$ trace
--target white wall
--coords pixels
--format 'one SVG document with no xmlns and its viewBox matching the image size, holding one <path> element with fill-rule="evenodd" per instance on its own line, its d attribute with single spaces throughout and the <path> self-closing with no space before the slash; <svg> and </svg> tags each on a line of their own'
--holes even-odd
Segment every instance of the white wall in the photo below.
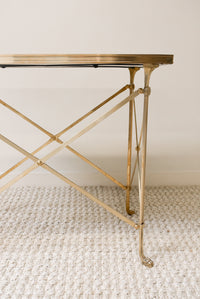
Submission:
<svg viewBox="0 0 200 299">
<path fill-rule="evenodd" d="M 166 1 L 156 0 L 109 0 L 79 0 L 67 1 L 37 0 L 33 1 L 17 0 L 0 0 L 0 54 L 27 53 L 145 53 L 174 54 L 174 64 L 161 67 L 153 73 L 151 81 L 152 92 L 149 110 L 147 184 L 200 184 L 200 99 L 198 91 L 199 86 L 200 46 L 199 38 L 200 20 L 199 16 L 200 6 L 199 0 L 170 0 Z M 55 133 L 121 87 L 129 81 L 129 75 L 127 69 L 0 69 L 0 97 L 49 130 Z M 74 147 L 125 183 L 126 169 L 128 111 L 127 106 L 73 144 Z M 0 112 L 0 120 L 1 132 L 30 151 L 47 139 L 45 136 L 1 107 Z M 48 163 L 71 178 L 78 177 L 77 182 L 81 184 L 109 184 L 109 181 L 92 169 L 66 151 L 62 152 Z M 0 141 L 0 173 L 5 170 L 23 156 Z M 60 184 L 59 180 L 38 168 L 33 174 L 26 177 L 21 183 Z M 136 87 L 143 87 L 143 75 L 141 70 L 136 79 Z M 142 97 L 138 98 L 139 112 Z M 23 168 L 16 169 L 15 174 L 19 173 Z M 2 184 L 13 176 L 3 179 Z M 37 156 L 43 156 L 44 152 Z"/>
</svg>

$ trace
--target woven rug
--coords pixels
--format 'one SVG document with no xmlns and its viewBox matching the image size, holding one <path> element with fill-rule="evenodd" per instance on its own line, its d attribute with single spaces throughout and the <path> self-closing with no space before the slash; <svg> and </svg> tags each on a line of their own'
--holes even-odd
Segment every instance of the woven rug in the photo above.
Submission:
<svg viewBox="0 0 200 299">
<path fill-rule="evenodd" d="M 145 298 L 200 298 L 200 186 L 186 187 L 150 187 L 146 189 L 144 247 L 146 255 L 152 258 L 154 262 L 154 267 L 150 269 L 141 265 L 138 255 L 138 231 L 109 213 L 70 187 L 41 187 L 26 186 L 22 187 L 12 187 L 0 195 L 0 298 Z M 85 187 L 85 189 L 125 215 L 125 192 L 116 187 L 99 187 Z M 137 188 L 133 188 L 131 200 L 137 214 L 128 217 L 137 220 L 139 210 Z"/>
</svg>

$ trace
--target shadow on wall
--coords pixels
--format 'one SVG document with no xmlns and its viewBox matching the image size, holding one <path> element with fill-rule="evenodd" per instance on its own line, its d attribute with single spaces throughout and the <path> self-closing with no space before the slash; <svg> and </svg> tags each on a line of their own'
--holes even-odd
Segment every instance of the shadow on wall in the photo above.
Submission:
<svg viewBox="0 0 200 299">
<path fill-rule="evenodd" d="M 185 166 L 182 162 L 184 158 L 180 156 L 178 160 L 176 156 L 154 156 L 149 154 L 147 159 L 146 180 L 146 185 L 178 185 L 185 184 L 190 185 L 199 184 L 200 178 L 200 173 L 198 170 L 198 166 L 196 166 L 196 171 L 186 171 L 183 169 L 188 169 L 188 165 L 189 161 L 185 160 Z M 80 185 L 115 185 L 112 181 L 105 177 L 95 169 L 77 157 L 73 156 L 68 156 L 63 153 L 51 159 L 46 163 L 67 177 Z M 119 181 L 126 186 L 126 172 L 127 160 L 125 156 L 86 156 L 89 160 Z M 39 167 L 16 184 L 20 185 L 25 184 L 35 185 L 33 184 L 50 185 L 65 185 L 65 183 L 47 171 Z M 1 186 L 15 176 L 20 173 L 31 165 L 33 161 L 28 161 L 14 171 L 13 173 L 2 179 Z M 2 156 L 0 160 L 2 165 L 4 165 L 4 171 L 8 168 Z M 137 185 L 137 169 L 134 177 L 133 184 Z M 19 158 L 8 165 L 11 166 L 19 161 Z M 134 156 L 132 164 L 132 170 L 134 164 L 135 158 Z"/>
</svg>

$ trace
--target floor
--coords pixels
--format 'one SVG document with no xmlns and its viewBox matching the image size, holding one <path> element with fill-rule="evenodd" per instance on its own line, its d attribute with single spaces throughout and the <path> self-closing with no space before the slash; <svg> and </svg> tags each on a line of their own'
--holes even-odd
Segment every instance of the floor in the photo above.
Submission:
<svg viewBox="0 0 200 299">
<path fill-rule="evenodd" d="M 200 186 L 189 186 L 147 187 L 146 192 L 144 246 L 146 255 L 152 258 L 154 262 L 154 267 L 150 269 L 141 265 L 138 255 L 138 231 L 109 213 L 70 187 L 58 186 L 43 187 L 25 186 L 23 187 L 13 187 L 0 194 L 0 298 L 145 298 L 200 298 Z M 125 215 L 125 198 L 124 191 L 116 187 L 85 187 L 85 189 Z M 137 196 L 139 191 L 134 187 L 132 191 L 132 204 L 137 214 L 128 217 L 137 220 L 139 208 Z"/>
</svg>

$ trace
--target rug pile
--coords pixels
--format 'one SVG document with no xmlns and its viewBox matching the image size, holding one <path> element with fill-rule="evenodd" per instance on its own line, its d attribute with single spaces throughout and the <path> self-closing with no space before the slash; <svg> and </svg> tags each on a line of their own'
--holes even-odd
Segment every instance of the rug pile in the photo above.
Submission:
<svg viewBox="0 0 200 299">
<path fill-rule="evenodd" d="M 147 187 L 146 192 L 144 243 L 145 254 L 154 261 L 154 268 L 148 269 L 141 265 L 138 255 L 138 231 L 109 213 L 70 187 L 59 186 L 43 187 L 25 186 L 23 187 L 13 187 L 0 194 L 0 298 L 137 298 L 183 298 L 200 298 L 200 186 L 168 187 Z M 98 187 L 85 187 L 85 189 L 125 215 L 125 192 L 116 187 Z M 133 188 L 131 195 L 132 205 L 137 214 L 128 217 L 137 220 L 139 215 L 138 192 L 137 188 Z"/>
</svg>

